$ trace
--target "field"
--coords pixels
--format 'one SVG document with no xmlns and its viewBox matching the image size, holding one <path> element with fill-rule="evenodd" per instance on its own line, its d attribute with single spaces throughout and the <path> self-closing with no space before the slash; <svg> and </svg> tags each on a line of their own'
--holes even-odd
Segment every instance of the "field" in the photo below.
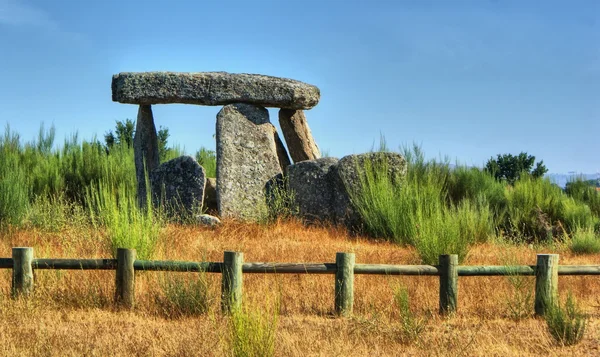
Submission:
<svg viewBox="0 0 600 357">
<path fill-rule="evenodd" d="M 336 318 L 333 314 L 333 276 L 261 275 L 244 275 L 244 304 L 267 321 L 277 320 L 275 335 L 275 356 L 395 356 L 399 355 L 422 356 L 479 356 L 598 355 L 600 332 L 600 285 L 595 277 L 561 277 L 559 290 L 563 298 L 570 290 L 590 318 L 585 337 L 578 345 L 560 348 L 548 334 L 543 320 L 532 317 L 532 301 L 527 301 L 524 293 L 533 291 L 533 278 L 523 278 L 523 286 L 517 286 L 505 277 L 463 277 L 459 279 L 459 305 L 457 314 L 446 318 L 438 316 L 438 279 L 434 277 L 393 277 L 357 276 L 355 283 L 355 310 L 352 318 Z M 208 298 L 208 311 L 194 315 L 178 314 L 179 309 L 165 306 L 165 281 L 176 276 L 189 280 L 199 275 L 192 273 L 169 273 L 139 272 L 136 278 L 136 308 L 130 313 L 113 308 L 114 272 L 82 272 L 36 271 L 36 290 L 31 300 L 10 300 L 10 269 L 1 272 L 0 327 L 0 355 L 67 356 L 126 355 L 147 356 L 220 356 L 229 355 L 230 319 L 220 314 L 218 297 L 220 274 L 208 275 L 207 282 L 212 298 Z M 414 250 L 386 242 L 347 235 L 344 230 L 332 227 L 305 227 L 294 220 L 266 225 L 243 224 L 229 222 L 216 229 L 169 225 L 161 231 L 154 259 L 222 261 L 223 250 L 244 251 L 246 261 L 283 262 L 333 262 L 336 252 L 351 251 L 356 253 L 357 263 L 411 264 L 420 262 Z M 49 233 L 34 229 L 18 229 L 4 232 L 0 238 L 0 256 L 9 257 L 13 246 L 33 246 L 37 257 L 102 258 L 112 254 L 102 233 L 90 228 L 68 227 L 59 232 Z M 560 253 L 560 264 L 590 264 L 600 261 L 600 255 L 575 256 L 559 244 L 552 248 L 490 242 L 474 246 L 464 264 L 535 264 L 535 254 L 552 251 Z M 425 321 L 425 328 L 413 342 L 405 340 L 398 307 L 394 301 L 394 289 L 400 285 L 407 287 L 410 298 L 410 306 L 416 317 Z M 521 317 L 516 320 L 514 310 L 519 310 Z"/>
<path fill-rule="evenodd" d="M 547 180 L 520 171 L 520 177 L 500 178 L 483 169 L 460 166 L 452 168 L 447 160 L 427 160 L 418 146 L 399 150 L 407 160 L 407 175 L 400 182 L 390 178 L 386 160 L 376 160 L 363 168 L 359 190 L 349 195 L 365 225 L 353 234 L 339 226 L 303 226 L 296 213 L 292 194 L 281 192 L 255 224 L 229 221 L 213 229 L 184 222 L 170 222 L 162 207 L 139 209 L 131 138 L 107 146 L 96 140 L 80 141 L 75 134 L 60 147 L 54 144 L 54 129 L 40 129 L 39 139 L 25 143 L 8 126 L 0 140 L 0 258 L 10 258 L 12 246 L 34 247 L 36 258 L 113 258 L 117 248 L 136 248 L 138 259 L 205 261 L 222 261 L 224 250 L 242 251 L 246 262 L 333 263 L 337 252 L 355 252 L 357 263 L 392 264 L 436 264 L 439 254 L 457 254 L 461 265 L 535 265 L 537 253 L 558 252 L 561 266 L 600 264 L 600 195 L 587 181 L 573 180 L 564 190 Z M 29 299 L 11 299 L 11 269 L 0 270 L 0 355 L 55 356 L 105 355 L 126 356 L 368 356 L 478 356 L 599 355 L 600 334 L 600 285 L 594 276 L 560 276 L 559 292 L 562 303 L 571 295 L 588 322 L 581 342 L 564 347 L 550 335 L 545 319 L 533 317 L 534 277 L 461 277 L 459 281 L 458 312 L 442 318 L 438 313 L 439 277 L 357 275 L 354 285 L 354 313 L 348 319 L 334 315 L 334 276 L 244 274 L 243 309 L 225 317 L 220 311 L 221 274 L 136 271 L 135 308 L 129 312 L 114 306 L 115 271 L 81 271 L 35 270 L 35 291 Z M 215 155 L 204 148 L 195 157 L 214 175 Z M 175 148 L 163 148 L 162 162 L 183 154 Z M 388 151 L 383 138 L 379 151 Z"/>
</svg>

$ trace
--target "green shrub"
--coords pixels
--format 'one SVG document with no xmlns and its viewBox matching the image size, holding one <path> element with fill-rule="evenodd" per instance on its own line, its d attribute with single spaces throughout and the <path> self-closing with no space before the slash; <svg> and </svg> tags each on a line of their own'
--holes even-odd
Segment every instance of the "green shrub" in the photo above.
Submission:
<svg viewBox="0 0 600 357">
<path fill-rule="evenodd" d="M 600 192 L 588 181 L 584 180 L 583 177 L 578 177 L 573 180 L 569 181 L 566 185 L 565 191 L 569 196 L 573 197 L 576 201 L 587 204 L 592 212 L 596 217 L 600 217 Z"/>
<path fill-rule="evenodd" d="M 410 308 L 409 297 L 408 290 L 404 287 L 397 287 L 394 292 L 394 301 L 400 313 L 400 330 L 401 334 L 400 339 L 403 343 L 410 343 L 419 339 L 426 326 L 427 321 L 423 319 L 418 319 Z"/>
<path fill-rule="evenodd" d="M 559 345 L 563 346 L 570 346 L 579 343 L 584 336 L 587 323 L 587 317 L 582 312 L 569 292 L 564 307 L 561 307 L 559 303 L 553 304 L 548 308 L 544 317 L 550 334 Z"/>
<path fill-rule="evenodd" d="M 572 235 L 570 246 L 571 251 L 576 254 L 595 254 L 600 253 L 600 237 L 597 236 L 592 228 L 580 228 L 578 227 Z"/>
<path fill-rule="evenodd" d="M 9 127 L 7 126 L 3 137 L 0 137 L 0 226 L 4 227 L 11 226 L 19 226 L 23 221 L 29 208 L 29 187 L 27 179 L 27 171 L 23 169 L 20 163 L 20 154 L 21 147 L 19 135 L 11 132 Z"/>
<path fill-rule="evenodd" d="M 573 232 L 578 227 L 593 227 L 597 219 L 592 213 L 587 205 L 577 202 L 572 198 L 563 193 L 559 187 L 553 184 L 547 179 L 533 179 L 527 175 L 516 181 L 515 186 L 506 188 L 506 196 L 508 204 L 506 221 L 502 224 L 504 229 L 513 235 L 533 240 L 550 240 L 563 237 L 567 233 Z"/>
<path fill-rule="evenodd" d="M 206 177 L 210 177 L 212 178 L 216 177 L 216 153 L 213 151 L 203 147 L 198 151 L 197 151 L 195 156 L 197 161 L 205 170 Z"/>
<path fill-rule="evenodd" d="M 274 308 L 272 312 L 269 313 L 242 307 L 233 311 L 230 319 L 228 340 L 229 344 L 227 354 L 237 357 L 266 357 L 275 355 L 275 340 L 278 322 L 278 308 Z"/>
<path fill-rule="evenodd" d="M 464 200 L 457 204 L 448 203 L 446 189 L 450 172 L 447 164 L 439 163 L 434 160 L 425 162 L 423 153 L 415 146 L 412 151 L 405 149 L 404 155 L 407 160 L 407 174 L 405 180 L 398 182 L 388 174 L 388 164 L 384 158 L 365 163 L 364 167 L 358 169 L 361 186 L 357 193 L 351 193 L 351 199 L 364 223 L 364 229 L 369 235 L 388 239 L 397 243 L 413 245 L 424 263 L 436 265 L 440 254 L 458 254 L 460 262 L 466 257 L 470 244 L 480 241 L 485 241 L 493 232 L 492 220 L 493 215 L 484 196 L 478 195 L 473 202 Z"/>
<path fill-rule="evenodd" d="M 160 278 L 160 284 L 162 295 L 156 297 L 156 301 L 161 309 L 161 313 L 170 318 L 175 318 L 185 316 L 195 316 L 207 313 L 214 299 L 211 293 L 210 284 L 205 272 L 193 273 L 184 273 L 187 274 L 194 274 L 193 279 L 185 279 L 180 273 L 168 272 Z"/>
<path fill-rule="evenodd" d="M 148 259 L 154 254 L 161 227 L 161 217 L 150 204 L 145 209 L 139 208 L 136 191 L 124 184 L 112 185 L 105 180 L 97 184 L 92 184 L 88 192 L 89 211 L 93 224 L 97 227 L 103 226 L 106 230 L 111 248 L 115 257 L 118 248 L 136 249 L 138 259 Z M 150 200 L 150 190 L 148 190 L 148 200 Z"/>
</svg>

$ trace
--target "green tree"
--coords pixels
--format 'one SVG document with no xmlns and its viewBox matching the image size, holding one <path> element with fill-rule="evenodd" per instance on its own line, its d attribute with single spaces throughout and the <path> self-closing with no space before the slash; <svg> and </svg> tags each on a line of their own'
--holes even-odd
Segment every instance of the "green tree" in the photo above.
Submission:
<svg viewBox="0 0 600 357">
<path fill-rule="evenodd" d="M 502 155 L 498 154 L 496 159 L 491 158 L 486 162 L 485 170 L 493 175 L 498 180 L 505 180 L 510 184 L 512 184 L 520 178 L 523 173 L 528 174 L 535 178 L 541 178 L 548 170 L 543 163 L 543 160 L 535 163 L 535 156 L 529 155 L 522 151 L 519 155 L 505 154 Z"/>
<path fill-rule="evenodd" d="M 109 151 L 115 145 L 127 145 L 127 147 L 132 147 L 135 133 L 136 122 L 130 119 L 126 119 L 125 121 L 116 121 L 116 125 L 115 130 L 110 130 L 104 135 L 106 150 Z M 162 162 L 167 156 L 171 149 L 167 147 L 168 138 L 170 137 L 169 129 L 161 126 L 157 133 L 159 153 L 159 156 Z"/>
<path fill-rule="evenodd" d="M 135 132 L 135 121 L 128 119 L 124 120 L 126 121 L 116 121 L 116 126 L 115 131 L 109 130 L 105 135 L 105 140 L 106 146 L 108 150 L 114 145 L 126 144 L 130 148 L 133 144 L 133 140 Z"/>
</svg>

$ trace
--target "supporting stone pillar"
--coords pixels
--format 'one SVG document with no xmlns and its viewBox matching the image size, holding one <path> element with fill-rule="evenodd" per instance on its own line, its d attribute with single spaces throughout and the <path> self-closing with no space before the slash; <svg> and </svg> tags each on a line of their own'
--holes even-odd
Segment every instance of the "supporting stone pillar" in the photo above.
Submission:
<svg viewBox="0 0 600 357">
<path fill-rule="evenodd" d="M 135 136 L 134 137 L 134 152 L 135 158 L 136 176 L 138 184 L 138 201 L 141 207 L 145 207 L 147 202 L 147 190 L 145 178 L 147 172 L 148 178 L 152 171 L 158 167 L 160 162 L 159 158 L 158 139 L 153 117 L 151 105 L 140 105 L 138 111 Z"/>
<path fill-rule="evenodd" d="M 267 109 L 257 105 L 238 103 L 225 106 L 217 115 L 216 133 L 217 163 L 217 202 L 220 215 L 224 218 L 235 218 L 245 220 L 259 220 L 267 213 L 266 188 L 269 181 L 274 177 L 282 173 L 281 162 L 276 141 L 276 128 L 270 123 Z"/>
<path fill-rule="evenodd" d="M 282 109 L 279 112 L 279 121 L 290 155 L 295 163 L 308 160 L 314 160 L 320 158 L 321 155 L 312 135 L 303 110 Z"/>
</svg>

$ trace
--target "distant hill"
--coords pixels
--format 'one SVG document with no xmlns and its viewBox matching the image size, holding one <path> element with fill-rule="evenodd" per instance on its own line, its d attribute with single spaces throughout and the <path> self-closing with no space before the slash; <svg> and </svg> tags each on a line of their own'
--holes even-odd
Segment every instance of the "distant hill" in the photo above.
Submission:
<svg viewBox="0 0 600 357">
<path fill-rule="evenodd" d="M 596 187 L 600 187 L 600 173 L 594 174 L 548 174 L 544 177 L 548 177 L 551 181 L 564 188 L 567 182 L 574 179 L 578 177 L 582 177 L 586 180 L 592 181 Z"/>
</svg>

